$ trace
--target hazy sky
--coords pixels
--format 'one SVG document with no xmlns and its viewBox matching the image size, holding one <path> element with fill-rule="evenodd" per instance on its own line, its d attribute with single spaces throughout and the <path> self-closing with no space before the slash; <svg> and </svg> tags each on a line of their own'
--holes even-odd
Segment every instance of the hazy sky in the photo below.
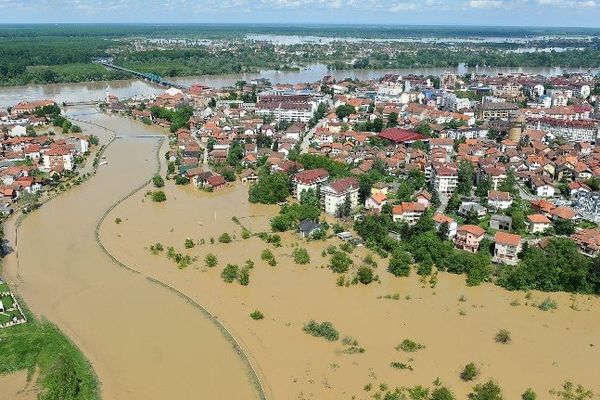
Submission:
<svg viewBox="0 0 600 400">
<path fill-rule="evenodd" d="M 556 26 L 575 26 L 600 27 L 600 0 L 298 0 L 16 0 L 0 0 L 0 23 L 47 22 L 244 22 L 267 23 L 271 22 L 290 23 L 354 23 L 494 25 Z"/>
</svg>

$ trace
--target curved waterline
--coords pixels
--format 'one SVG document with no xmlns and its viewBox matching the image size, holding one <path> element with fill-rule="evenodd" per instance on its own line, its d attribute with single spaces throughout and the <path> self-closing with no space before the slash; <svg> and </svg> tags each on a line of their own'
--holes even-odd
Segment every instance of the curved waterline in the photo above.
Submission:
<svg viewBox="0 0 600 400">
<path fill-rule="evenodd" d="M 261 400 L 267 400 L 265 389 L 256 368 L 251 361 L 247 351 L 243 349 L 240 343 L 218 318 L 205 307 L 180 291 L 165 283 L 149 276 L 145 276 L 146 280 L 158 286 L 160 286 L 172 292 L 185 301 L 196 308 L 216 326 L 227 341 L 232 344 L 235 351 L 246 367 L 250 381 L 257 391 Z M 96 241 L 103 253 L 107 255 L 113 263 L 126 270 L 135 274 L 141 275 L 141 273 L 125 264 L 115 257 L 105 246 L 100 236 L 100 229 L 107 216 L 117 207 L 151 183 L 153 177 L 161 173 L 162 167 L 159 152 L 165 140 L 165 137 L 159 139 L 154 151 L 155 159 L 157 166 L 153 174 L 145 181 L 113 204 L 102 214 L 97 223 L 94 232 Z M 105 145 L 105 149 L 114 142 L 116 135 Z M 94 123 L 90 123 L 92 124 L 110 131 L 109 129 Z"/>
</svg>

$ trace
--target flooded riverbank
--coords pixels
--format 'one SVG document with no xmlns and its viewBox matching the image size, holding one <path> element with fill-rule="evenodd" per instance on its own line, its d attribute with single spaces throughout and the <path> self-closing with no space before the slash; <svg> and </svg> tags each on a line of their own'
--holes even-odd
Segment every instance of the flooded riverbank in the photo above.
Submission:
<svg viewBox="0 0 600 400">
<path fill-rule="evenodd" d="M 52 200 L 23 220 L 18 230 L 18 251 L 6 256 L 5 263 L 6 278 L 16 284 L 16 290 L 36 315 L 44 317 L 56 324 L 82 351 L 92 364 L 100 380 L 103 399 L 137 399 L 258 398 L 258 393 L 250 378 L 248 369 L 232 344 L 196 306 L 170 290 L 115 264 L 96 242 L 96 225 L 111 206 L 153 175 L 157 168 L 157 139 L 135 137 L 141 134 L 160 134 L 161 130 L 122 118 L 95 113 L 91 110 L 76 110 L 78 118 L 111 129 L 120 137 L 106 151 L 107 165 L 101 167 L 92 179 Z M 104 144 L 113 135 L 97 126 L 81 123 L 86 133 L 96 134 Z M 15 245 L 15 227 L 7 225 L 5 229 L 9 242 Z"/>
<path fill-rule="evenodd" d="M 241 238 L 241 228 L 231 217 L 253 232 L 268 230 L 269 218 L 277 213 L 278 207 L 248 204 L 245 186 L 238 184 L 216 193 L 200 192 L 189 186 L 181 187 L 166 182 L 167 202 L 154 204 L 140 192 L 111 211 L 100 231 L 102 240 L 113 255 L 132 268 L 176 288 L 217 315 L 250 352 L 276 399 L 366 399 L 373 395 L 362 390 L 369 382 L 375 388 L 381 383 L 393 386 L 431 385 L 437 377 L 463 399 L 474 384 L 492 378 L 500 384 L 507 399 L 516 399 L 530 386 L 542 398 L 548 398 L 548 391 L 568 379 L 600 392 L 595 369 L 591 367 L 600 355 L 600 300 L 591 297 L 556 294 L 509 292 L 488 283 L 479 287 L 465 287 L 463 276 L 440 273 L 438 283 L 433 289 L 428 282 L 422 283 L 414 273 L 410 278 L 395 278 L 385 270 L 387 262 L 376 257 L 381 284 L 336 287 L 336 275 L 326 268 L 329 258 L 320 255 L 328 245 L 341 243 L 336 239 L 305 244 L 293 233 L 282 234 L 283 247 L 275 248 L 254 237 L 245 240 Z M 364 353 L 349 354 L 339 341 L 331 343 L 305 334 L 301 328 L 310 319 L 331 321 L 343 336 L 350 335 L 365 349 Z M 224 282 L 220 275 L 227 262 L 243 266 L 247 258 L 255 262 L 248 286 Z M 157 242 L 198 258 L 183 271 L 163 253 L 151 254 L 149 247 Z M 474 361 L 482 375 L 475 382 L 464 382 L 458 377 L 464 365 Z M 311 263 L 303 266 L 293 263 L 292 251 L 296 243 L 310 251 Z M 394 348 L 405 339 L 410 339 L 426 347 L 413 353 L 405 353 Z M 535 307 L 547 297 L 557 300 L 558 310 L 545 312 Z M 512 342 L 506 345 L 497 343 L 493 338 L 500 329 L 510 330 Z M 268 266 L 260 257 L 266 247 L 272 250 L 278 263 L 276 267 Z M 218 257 L 218 267 L 207 268 L 203 259 L 209 252 Z M 368 251 L 358 247 L 352 256 L 357 266 Z M 232 243 L 218 243 L 217 238 L 224 232 L 236 236 Z M 254 321 L 248 314 L 259 309 L 264 315 L 264 320 Z M 190 250 L 183 247 L 186 237 L 200 243 Z M 398 370 L 389 365 L 393 362 L 408 364 L 412 369 Z M 120 225 L 113 221 L 122 218 Z"/>
<path fill-rule="evenodd" d="M 364 69 L 336 70 L 330 71 L 323 63 L 313 63 L 298 71 L 278 71 L 270 70 L 253 73 L 195 76 L 187 77 L 174 77 L 169 79 L 174 82 L 186 85 L 199 84 L 215 87 L 233 86 L 237 81 L 244 80 L 248 81 L 258 78 L 268 78 L 273 84 L 286 83 L 302 83 L 318 81 L 326 75 L 330 75 L 338 79 L 348 78 L 366 80 L 379 78 L 388 73 L 405 74 L 441 75 L 445 72 L 451 72 L 462 75 L 468 72 L 491 75 L 515 72 L 546 75 L 550 76 L 561 75 L 568 70 L 559 67 L 509 67 L 471 68 L 461 65 L 451 68 L 429 67 L 386 69 L 376 70 Z M 32 85 L 12 87 L 0 87 L 0 107 L 4 108 L 12 106 L 23 100 L 52 99 L 62 102 L 99 101 L 105 99 L 107 89 L 119 98 L 146 97 L 162 93 L 165 88 L 140 80 L 128 80 L 36 85 Z M 589 69 L 568 69 L 569 72 L 587 72 Z M 598 73 L 599 69 L 592 69 L 591 73 Z"/>
</svg>

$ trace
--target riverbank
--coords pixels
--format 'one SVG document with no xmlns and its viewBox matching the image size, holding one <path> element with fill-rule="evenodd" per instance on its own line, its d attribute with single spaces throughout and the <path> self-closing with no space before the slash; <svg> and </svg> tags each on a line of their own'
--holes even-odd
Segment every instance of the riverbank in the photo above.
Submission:
<svg viewBox="0 0 600 400">
<path fill-rule="evenodd" d="M 7 256 L 6 269 L 10 278 L 18 282 L 18 291 L 37 315 L 42 315 L 54 322 L 82 351 L 91 362 L 102 383 L 102 399 L 162 399 L 166 398 L 191 399 L 200 396 L 208 398 L 259 398 L 248 377 L 246 369 L 232 346 L 203 314 L 169 290 L 155 284 L 141 276 L 117 267 L 100 248 L 95 239 L 95 227 L 107 210 L 117 201 L 148 180 L 156 170 L 158 143 L 155 139 L 139 138 L 140 134 L 155 135 L 163 131 L 123 118 L 100 114 L 79 112 L 80 118 L 115 131 L 119 137 L 106 151 L 108 164 L 99 169 L 92 183 L 81 185 L 65 193 L 25 219 L 18 230 L 18 260 L 12 255 Z M 98 131 L 102 143 L 106 143 L 108 136 Z M 13 243 L 16 238 L 11 234 L 8 239 Z"/>
<path fill-rule="evenodd" d="M 595 375 L 589 367 L 600 354 L 597 339 L 600 335 L 600 299 L 563 293 L 509 292 L 490 284 L 467 288 L 463 277 L 439 272 L 437 285 L 422 282 L 414 272 L 410 278 L 396 278 L 386 271 L 387 261 L 373 255 L 378 264 L 376 271 L 381 283 L 340 287 L 336 285 L 337 276 L 328 269 L 329 256 L 321 256 L 328 246 L 341 244 L 337 239 L 305 243 L 293 233 L 281 234 L 283 247 L 274 247 L 255 237 L 243 240 L 240 224 L 254 233 L 268 230 L 270 218 L 278 213 L 278 207 L 247 203 L 247 187 L 237 183 L 222 191 L 211 193 L 201 192 L 190 186 L 180 187 L 167 180 L 165 203 L 153 203 L 140 192 L 115 208 L 100 228 L 100 236 L 110 252 L 120 261 L 144 275 L 165 283 L 207 308 L 223 322 L 250 352 L 268 382 L 273 398 L 367 398 L 371 395 L 363 390 L 364 385 L 412 386 L 419 385 L 430 386 L 437 377 L 463 399 L 475 384 L 492 378 L 500 384 L 506 398 L 517 398 L 530 386 L 542 397 L 568 379 L 600 392 Z M 352 353 L 339 341 L 331 343 L 308 335 L 301 329 L 309 319 L 331 321 L 341 336 L 351 335 L 365 351 Z M 248 286 L 224 282 L 220 275 L 227 264 L 245 265 L 248 258 L 255 263 Z M 149 247 L 157 243 L 197 259 L 183 271 L 162 252 L 153 255 Z M 463 366 L 474 361 L 482 374 L 475 382 L 464 382 L 459 376 Z M 311 261 L 308 265 L 295 265 L 292 254 L 297 245 L 307 248 Z M 414 353 L 405 353 L 395 349 L 406 338 L 426 346 Z M 501 328 L 511 332 L 512 342 L 506 346 L 493 339 Z M 558 310 L 543 311 L 536 307 L 548 297 L 558 302 Z M 278 266 L 272 267 L 261 259 L 261 253 L 267 247 L 273 252 Z M 351 256 L 357 266 L 369 252 L 364 248 L 356 248 Z M 207 268 L 204 260 L 209 253 L 218 258 L 217 267 Z M 231 243 L 219 243 L 217 239 L 223 232 L 235 237 Z M 257 309 L 265 318 L 256 322 L 249 315 Z M 390 366 L 392 362 L 409 365 L 410 369 L 399 370 Z M 187 237 L 198 243 L 192 248 L 184 248 Z M 353 272 L 345 275 L 351 280 Z"/>
</svg>

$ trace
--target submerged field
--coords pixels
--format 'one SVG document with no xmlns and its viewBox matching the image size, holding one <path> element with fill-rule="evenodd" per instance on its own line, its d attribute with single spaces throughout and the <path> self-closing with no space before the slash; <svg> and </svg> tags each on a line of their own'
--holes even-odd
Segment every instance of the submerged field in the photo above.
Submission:
<svg viewBox="0 0 600 400">
<path fill-rule="evenodd" d="M 167 202 L 154 203 L 141 191 L 116 207 L 107 217 L 100 231 L 101 240 L 115 257 L 130 267 L 167 284 L 206 307 L 230 330 L 253 361 L 271 398 L 330 399 L 371 398 L 382 383 L 389 387 L 422 385 L 430 387 L 437 378 L 463 399 L 476 383 L 494 379 L 502 388 L 506 399 L 516 399 L 530 386 L 542 398 L 549 398 L 548 390 L 559 388 L 565 380 L 571 380 L 600 393 L 596 369 L 592 367 L 600 355 L 600 300 L 590 297 L 540 293 L 509 292 L 490 284 L 467 288 L 463 277 L 439 272 L 436 280 L 422 280 L 413 272 L 409 278 L 397 278 L 386 271 L 387 261 L 372 255 L 378 264 L 376 270 L 380 283 L 337 286 L 338 275 L 327 268 L 330 256 L 322 253 L 329 246 L 342 244 L 337 238 L 308 243 L 293 233 L 282 234 L 282 247 L 275 247 L 256 237 L 242 239 L 242 226 L 254 233 L 269 230 L 269 219 L 278 213 L 278 207 L 248 204 L 245 186 L 238 184 L 216 193 L 200 192 L 189 186 L 179 188 L 167 181 Z M 227 264 L 245 265 L 247 259 L 254 262 L 247 286 L 225 282 L 220 276 Z M 311 319 L 331 322 L 339 332 L 339 340 L 329 341 L 306 334 L 302 328 Z M 480 372 L 478 379 L 466 382 L 459 375 L 468 362 L 474 362 Z M 295 264 L 292 253 L 297 246 L 307 248 L 311 262 L 304 265 Z M 370 251 L 359 247 L 350 254 L 356 268 Z M 277 263 L 273 268 L 260 258 L 264 249 L 271 249 Z M 508 330 L 512 339 L 508 344 L 497 343 L 495 336 L 502 329 Z M 548 298 L 557 302 L 557 308 L 544 312 L 538 306 Z M 205 257 L 210 253 L 217 257 L 217 266 L 206 267 Z M 224 232 L 234 237 L 231 243 L 220 243 L 218 239 Z M 258 309 L 265 319 L 255 320 L 249 315 Z M 175 253 L 189 261 L 182 264 L 174 261 Z M 406 338 L 418 346 L 399 346 Z M 352 269 L 344 275 L 349 282 L 355 274 Z M 349 335 L 354 340 L 342 340 Z"/>
</svg>

